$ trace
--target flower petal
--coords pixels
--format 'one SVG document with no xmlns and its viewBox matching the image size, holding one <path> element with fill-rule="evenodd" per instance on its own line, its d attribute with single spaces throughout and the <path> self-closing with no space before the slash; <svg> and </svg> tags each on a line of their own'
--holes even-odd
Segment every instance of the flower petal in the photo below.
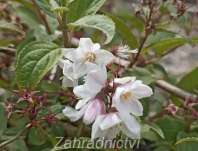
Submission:
<svg viewBox="0 0 198 151">
<path fill-rule="evenodd" d="M 95 121 L 92 126 L 91 136 L 91 140 L 93 140 L 97 138 L 105 136 L 105 134 L 106 132 L 101 130 L 100 127 L 101 122 L 104 120 L 105 116 L 106 115 L 101 115 L 97 116 L 97 117 Z"/>
<path fill-rule="evenodd" d="M 140 134 L 140 125 L 136 119 L 135 118 L 135 117 L 129 114 L 127 114 L 123 112 L 119 112 L 119 115 L 124 124 L 127 129 L 126 128 L 124 132 L 127 132 L 127 130 L 133 134 L 129 135 L 131 137 L 139 138 Z"/>
<path fill-rule="evenodd" d="M 75 107 L 76 110 L 77 108 L 77 110 L 82 108 L 86 103 L 90 101 L 90 98 L 85 98 L 87 99 L 82 99 L 78 101 Z"/>
<path fill-rule="evenodd" d="M 95 120 L 97 116 L 103 113 L 104 113 L 104 106 L 100 100 L 98 99 L 94 99 L 96 100 L 91 101 L 88 106 L 86 112 L 85 112 L 83 120 L 85 124 L 89 125 L 90 124 Z"/>
<path fill-rule="evenodd" d="M 79 111 L 76 110 L 71 107 L 67 106 L 66 106 L 64 110 L 62 111 L 64 115 L 70 119 L 72 121 L 76 121 L 80 119 L 83 115 L 84 114 L 87 107 L 88 106 L 85 106 Z"/>
<path fill-rule="evenodd" d="M 143 84 L 137 84 L 133 89 L 132 87 L 132 91 L 137 99 L 141 99 L 142 98 L 151 96 L 153 93 L 152 89 L 148 86 Z"/>
<path fill-rule="evenodd" d="M 102 122 L 101 122 L 100 126 L 101 130 L 106 130 L 120 123 L 121 123 L 121 121 L 117 114 L 115 113 L 109 113 L 109 115 L 108 113 Z"/>
<path fill-rule="evenodd" d="M 115 103 L 114 105 L 119 112 L 125 112 L 129 114 L 130 113 L 134 114 L 136 116 L 142 116 L 143 114 L 143 107 L 141 103 L 137 100 L 130 100 L 126 102 L 121 100 L 120 101 Z"/>
<path fill-rule="evenodd" d="M 113 54 L 110 52 L 105 50 L 101 50 L 97 53 L 96 54 L 96 63 L 100 65 L 106 65 L 112 62 L 114 58 Z"/>
<path fill-rule="evenodd" d="M 86 51 L 91 51 L 92 50 L 94 45 L 91 39 L 89 38 L 80 38 L 79 44 L 79 48 L 80 47 Z"/>
</svg>

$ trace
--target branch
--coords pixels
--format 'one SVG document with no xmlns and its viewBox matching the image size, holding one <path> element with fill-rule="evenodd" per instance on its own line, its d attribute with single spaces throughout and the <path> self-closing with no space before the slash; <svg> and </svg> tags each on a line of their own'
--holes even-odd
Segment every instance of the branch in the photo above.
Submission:
<svg viewBox="0 0 198 151">
<path fill-rule="evenodd" d="M 8 55 L 14 56 L 16 51 L 16 49 L 7 47 L 0 47 L 0 52 L 4 53 Z"/>
<path fill-rule="evenodd" d="M 31 125 L 29 124 L 27 124 L 22 130 L 17 133 L 17 135 L 8 140 L 5 141 L 0 144 L 0 149 L 13 142 L 19 138 L 26 130 L 30 128 Z"/>
<path fill-rule="evenodd" d="M 197 100 L 198 98 L 198 96 L 194 94 L 190 93 L 179 88 L 163 80 L 158 80 L 157 82 L 156 80 L 156 85 L 160 88 L 168 92 L 177 96 L 178 97 L 183 98 L 181 99 L 185 100 L 189 98 L 194 99 L 192 100 Z"/>
<path fill-rule="evenodd" d="M 48 34 L 52 34 L 50 27 L 47 21 L 46 17 L 40 9 L 35 0 L 31 0 L 34 6 L 38 13 L 38 14 L 42 21 L 44 26 L 45 26 L 48 33 Z"/>
</svg>

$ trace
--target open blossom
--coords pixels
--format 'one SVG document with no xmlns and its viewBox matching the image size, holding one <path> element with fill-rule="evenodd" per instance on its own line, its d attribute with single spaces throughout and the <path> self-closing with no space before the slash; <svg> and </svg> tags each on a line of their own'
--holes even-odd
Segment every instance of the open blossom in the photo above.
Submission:
<svg viewBox="0 0 198 151">
<path fill-rule="evenodd" d="M 82 76 L 89 72 L 89 71 L 93 69 L 92 67 L 95 65 L 106 65 L 113 61 L 114 56 L 108 51 L 101 49 L 99 44 L 97 43 L 93 43 L 91 39 L 89 38 L 81 38 L 79 43 L 79 47 L 75 49 L 73 48 L 64 49 L 64 56 L 70 60 L 74 63 L 79 74 L 83 75 Z"/>
<path fill-rule="evenodd" d="M 115 138 L 117 134 L 121 131 L 127 136 L 131 138 L 136 139 L 140 137 L 140 125 L 133 115 L 127 114 L 124 116 L 120 114 L 118 113 L 120 112 L 113 112 L 115 113 L 110 113 L 102 115 L 99 115 L 96 119 L 92 127 L 91 139 L 93 140 L 97 138 L 100 138 L 111 139 Z"/>
<path fill-rule="evenodd" d="M 107 72 L 105 67 L 104 66 L 102 67 L 98 67 L 94 70 L 90 71 L 85 78 L 85 83 L 82 85 L 76 86 L 73 91 L 76 96 L 80 98 L 80 99 L 76 105 L 75 109 L 79 109 L 83 106 L 88 102 L 94 99 L 95 99 L 96 95 L 100 92 L 103 87 L 105 87 L 106 82 L 107 78 Z"/>
<path fill-rule="evenodd" d="M 143 107 L 139 100 L 140 99 L 142 98 L 151 96 L 153 94 L 152 89 L 148 86 L 142 83 L 142 81 L 134 79 L 136 78 L 134 77 L 127 77 L 123 78 L 118 78 L 113 81 L 118 84 L 118 86 L 113 97 L 113 104 L 116 108 L 121 114 L 127 114 L 131 113 L 136 116 L 142 116 L 143 112 Z"/>
<path fill-rule="evenodd" d="M 63 111 L 63 114 L 67 117 L 72 121 L 76 121 L 83 117 L 83 122 L 88 125 L 89 124 L 93 123 L 98 115 L 106 113 L 105 112 L 105 107 L 104 102 L 98 99 L 95 99 L 91 101 L 87 104 L 83 106 L 80 110 L 76 110 L 71 107 L 67 106 L 65 108 Z"/>
</svg>

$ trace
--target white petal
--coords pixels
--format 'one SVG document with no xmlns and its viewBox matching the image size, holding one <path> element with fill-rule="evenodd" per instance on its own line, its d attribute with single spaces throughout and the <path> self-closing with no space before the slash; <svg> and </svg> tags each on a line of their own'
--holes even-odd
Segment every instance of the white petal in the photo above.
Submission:
<svg viewBox="0 0 198 151">
<path fill-rule="evenodd" d="M 121 123 L 121 121 L 117 114 L 115 113 L 110 113 L 106 115 L 106 116 L 100 125 L 101 130 L 106 130 L 112 127 L 117 125 L 117 124 Z"/>
<path fill-rule="evenodd" d="M 91 39 L 89 38 L 80 38 L 79 44 L 79 48 L 80 47 L 86 51 L 91 51 L 93 49 L 93 45 L 94 45 Z"/>
<path fill-rule="evenodd" d="M 94 51 L 99 50 L 100 50 L 101 47 L 99 43 L 95 43 L 93 46 Z"/>
<path fill-rule="evenodd" d="M 92 126 L 91 139 L 94 140 L 94 139 L 105 135 L 103 131 L 100 129 L 100 125 L 103 120 L 104 120 L 105 116 L 106 115 L 101 115 L 97 116 L 97 117 L 95 121 Z"/>
<path fill-rule="evenodd" d="M 119 112 L 125 112 L 129 114 L 130 113 L 134 114 L 136 116 L 142 116 L 143 114 L 143 107 L 141 103 L 137 100 L 129 100 L 125 102 L 126 101 L 119 100 L 121 101 L 117 102 L 114 104 L 116 108 Z"/>
<path fill-rule="evenodd" d="M 75 87 L 74 87 L 73 91 L 76 96 L 80 98 L 89 98 L 93 96 L 94 95 L 90 92 L 89 88 L 88 90 L 86 85 L 80 85 Z"/>
<path fill-rule="evenodd" d="M 119 84 L 123 84 L 133 81 L 131 82 L 135 81 L 136 77 L 132 77 L 128 76 L 128 77 L 119 78 L 115 78 L 114 81 L 114 82 Z"/>
<path fill-rule="evenodd" d="M 89 90 L 94 90 L 92 91 L 98 92 L 100 91 L 103 86 L 104 88 L 107 78 L 107 72 L 105 67 L 98 67 L 97 69 L 92 71 L 89 73 L 88 74 L 85 80 L 89 88 Z"/>
<path fill-rule="evenodd" d="M 123 112 L 121 113 L 120 111 L 119 115 L 124 124 L 129 131 L 133 134 L 132 137 L 133 135 L 137 137 L 136 138 L 140 136 L 140 128 L 141 130 L 140 125 L 138 122 L 135 118 L 133 118 L 135 117 L 129 114 L 124 114 L 126 113 L 122 114 Z"/>
<path fill-rule="evenodd" d="M 82 99 L 78 101 L 75 107 L 76 110 L 77 108 L 77 110 L 82 108 L 85 104 L 88 104 L 86 103 L 90 101 L 90 98 L 85 98 L 87 99 Z"/>
<path fill-rule="evenodd" d="M 148 86 L 143 84 L 140 84 L 136 85 L 136 87 L 132 88 L 132 91 L 137 99 L 138 99 L 151 96 L 153 93 L 152 89 Z"/>
<path fill-rule="evenodd" d="M 132 139 L 139 139 L 140 137 L 140 135 L 138 131 L 136 134 L 130 131 L 126 126 L 127 125 L 122 124 L 121 127 L 121 131 L 127 136 Z"/>
<path fill-rule="evenodd" d="M 72 54 L 75 49 L 76 48 L 62 48 L 62 52 L 65 57 L 67 58 L 71 58 Z"/>
<path fill-rule="evenodd" d="M 96 63 L 100 65 L 106 65 L 112 62 L 114 58 L 113 54 L 111 52 L 104 50 L 100 50 L 99 53 L 96 54 Z"/>
<path fill-rule="evenodd" d="M 84 107 L 79 111 L 76 110 L 71 107 L 67 106 L 66 106 L 64 110 L 62 111 L 64 115 L 70 119 L 72 121 L 76 121 L 80 119 L 83 115 L 84 114 L 87 107 L 86 106 Z"/>
</svg>

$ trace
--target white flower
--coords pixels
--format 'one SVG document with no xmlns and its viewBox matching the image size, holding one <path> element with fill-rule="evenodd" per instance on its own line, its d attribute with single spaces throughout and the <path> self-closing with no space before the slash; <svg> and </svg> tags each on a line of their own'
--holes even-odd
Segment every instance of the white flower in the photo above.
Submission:
<svg viewBox="0 0 198 151">
<path fill-rule="evenodd" d="M 76 110 L 71 107 L 67 106 L 65 108 L 63 111 L 63 114 L 67 117 L 72 121 L 76 121 L 80 119 L 82 116 L 83 118 L 83 122 L 88 125 L 94 122 L 97 116 L 101 114 L 104 114 L 105 112 L 105 106 L 103 102 L 104 101 L 102 101 L 98 99 L 95 99 L 91 101 L 87 104 L 83 106 L 80 110 Z"/>
<path fill-rule="evenodd" d="M 142 83 L 143 82 L 139 80 L 135 80 L 135 77 L 126 77 L 124 78 L 119 78 L 114 80 L 114 82 L 118 84 L 118 86 L 113 97 L 113 104 L 120 113 L 125 115 L 131 113 L 136 116 L 142 116 L 143 112 L 143 107 L 141 103 L 140 103 L 138 99 L 151 96 L 153 94 L 152 89 L 148 86 Z"/>
<path fill-rule="evenodd" d="M 89 101 L 90 101 L 96 97 L 96 96 L 106 84 L 107 76 L 107 72 L 105 67 L 104 66 L 102 67 L 98 67 L 94 70 L 90 71 L 85 78 L 85 82 L 84 85 L 75 86 L 73 91 L 76 96 L 80 98 L 81 98 L 76 105 L 75 109 L 79 109 L 83 106 Z"/>
<path fill-rule="evenodd" d="M 79 43 L 79 47 L 75 49 L 71 48 L 67 49 L 64 49 L 64 56 L 74 62 L 79 73 L 81 73 L 81 75 L 84 75 L 89 72 L 92 68 L 93 64 L 98 65 L 106 65 L 113 61 L 114 56 L 108 51 L 101 49 L 99 44 L 97 43 L 94 44 L 90 38 L 81 38 Z"/>
<path fill-rule="evenodd" d="M 127 136 L 131 138 L 135 139 L 140 137 L 140 126 L 136 119 L 132 115 L 128 114 L 127 114 L 124 116 L 121 115 L 117 112 L 113 113 L 110 113 L 102 115 L 99 115 L 96 119 L 92 127 L 91 139 L 93 140 L 96 138 L 100 138 L 111 139 L 115 138 L 117 134 L 121 131 Z"/>
</svg>

